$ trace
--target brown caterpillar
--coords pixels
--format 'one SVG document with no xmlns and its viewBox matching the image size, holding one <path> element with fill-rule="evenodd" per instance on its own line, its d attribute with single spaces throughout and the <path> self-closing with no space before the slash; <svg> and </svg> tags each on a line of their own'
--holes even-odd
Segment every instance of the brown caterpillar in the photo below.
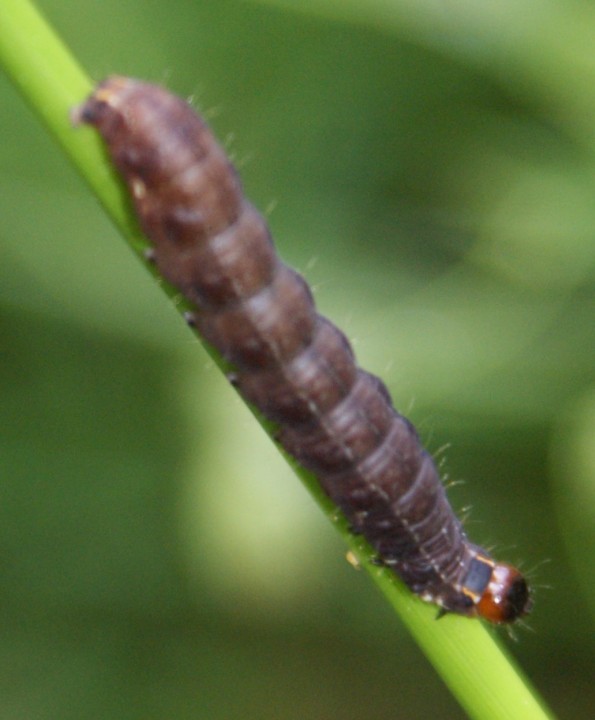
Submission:
<svg viewBox="0 0 595 720">
<path fill-rule="evenodd" d="M 355 532 L 362 534 L 378 552 L 379 562 L 393 569 L 420 598 L 440 605 L 442 611 L 481 617 L 496 623 L 509 623 L 531 610 L 530 590 L 522 574 L 511 566 L 493 561 L 485 550 L 469 542 L 446 497 L 437 469 L 410 422 L 397 412 L 382 381 L 358 367 L 348 340 L 336 326 L 317 313 L 308 285 L 300 275 L 282 263 L 276 253 L 265 221 L 245 198 L 236 172 L 203 120 L 184 101 L 159 87 L 118 76 L 105 79 L 75 114 L 76 120 L 96 126 L 105 141 L 109 154 L 129 188 L 142 228 L 154 246 L 154 259 L 161 274 L 197 308 L 190 322 L 234 367 L 233 380 L 243 397 L 278 425 L 278 440 L 291 455 L 316 475 L 323 489 L 345 514 Z"/>
</svg>

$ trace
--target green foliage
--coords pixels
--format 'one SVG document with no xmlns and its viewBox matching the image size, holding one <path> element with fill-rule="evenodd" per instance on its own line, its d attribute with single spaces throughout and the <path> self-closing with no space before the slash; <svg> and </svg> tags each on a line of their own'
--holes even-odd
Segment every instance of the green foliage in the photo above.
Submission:
<svg viewBox="0 0 595 720">
<path fill-rule="evenodd" d="M 586 3 L 449 3 L 449 14 L 432 1 L 271 3 L 299 7 L 301 15 L 239 2 L 63 3 L 47 1 L 41 5 L 85 67 L 98 78 L 113 71 L 164 82 L 208 110 L 219 138 L 235 133 L 231 145 L 250 196 L 262 209 L 277 201 L 270 219 L 281 253 L 316 285 L 318 305 L 353 337 L 361 363 L 386 379 L 401 409 L 415 420 L 433 451 L 450 442 L 446 474 L 467 484 L 451 492 L 455 504 L 474 503 L 470 536 L 501 548 L 497 555 L 532 566 L 551 559 L 535 578 L 553 589 L 537 593 L 532 635 L 520 631 L 515 652 L 551 702 L 570 717 L 586 716 L 595 698 L 589 682 L 593 599 L 588 549 L 592 546 L 593 388 L 595 224 L 593 196 L 594 18 Z M 335 560 L 341 549 L 238 402 L 117 238 L 11 88 L 2 81 L 1 213 L 3 218 L 0 309 L 2 320 L 2 540 L 4 575 L 5 665 L 11 669 L 6 717 L 368 717 L 461 717 L 364 582 Z M 0 55 L 12 79 L 92 182 L 97 194 L 138 250 L 142 245 L 91 130 L 70 128 L 66 109 L 81 101 L 90 84 L 23 1 L 4 0 L 0 7 Z M 380 583 L 401 611 L 473 717 L 513 717 L 525 690 L 501 667 L 482 625 L 456 618 L 427 622 L 432 612 L 382 577 Z"/>
</svg>

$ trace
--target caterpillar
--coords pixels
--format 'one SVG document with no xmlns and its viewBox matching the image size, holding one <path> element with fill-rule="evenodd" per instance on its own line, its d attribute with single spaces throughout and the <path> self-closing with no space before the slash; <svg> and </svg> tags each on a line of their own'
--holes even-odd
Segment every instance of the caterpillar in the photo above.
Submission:
<svg viewBox="0 0 595 720">
<path fill-rule="evenodd" d="M 395 410 L 387 388 L 380 379 L 360 368 L 347 338 L 333 323 L 318 313 L 305 278 L 279 260 L 264 219 L 246 199 L 237 173 L 203 119 L 184 101 L 161 87 L 115 75 L 103 81 L 74 113 L 76 122 L 93 125 L 103 138 L 110 157 L 129 190 L 141 226 L 152 245 L 153 260 L 162 276 L 179 290 L 194 308 L 188 321 L 234 367 L 230 377 L 240 394 L 278 427 L 277 438 L 285 450 L 316 476 L 324 491 L 343 512 L 354 532 L 363 535 L 377 552 L 379 563 L 392 569 L 417 596 L 440 607 L 439 614 L 453 613 L 507 624 L 530 612 L 532 602 L 528 584 L 516 567 L 493 560 L 486 550 L 470 542 L 450 505 L 436 467 L 412 424 Z"/>
</svg>

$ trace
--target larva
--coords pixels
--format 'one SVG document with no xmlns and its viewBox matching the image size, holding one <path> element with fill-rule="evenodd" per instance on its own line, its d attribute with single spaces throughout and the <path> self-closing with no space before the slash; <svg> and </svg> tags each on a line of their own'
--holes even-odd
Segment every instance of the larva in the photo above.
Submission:
<svg viewBox="0 0 595 720">
<path fill-rule="evenodd" d="M 111 158 L 129 188 L 141 226 L 153 245 L 157 268 L 195 307 L 191 323 L 234 367 L 233 380 L 242 396 L 278 425 L 278 438 L 283 447 L 317 477 L 324 490 L 346 515 L 354 531 L 363 535 L 378 552 L 379 561 L 397 573 L 417 596 L 441 606 L 442 611 L 481 617 L 495 623 L 509 623 L 530 611 L 531 599 L 527 582 L 515 567 L 494 561 L 485 550 L 471 543 L 449 504 L 435 464 L 423 447 L 412 424 L 395 410 L 383 381 L 359 368 L 347 338 L 333 323 L 318 314 L 308 286 L 303 278 L 278 258 L 264 219 L 244 197 L 237 173 L 202 119 L 184 101 L 159 87 L 115 75 L 102 82 L 76 113 L 76 120 L 95 126 L 103 138 Z"/>
</svg>

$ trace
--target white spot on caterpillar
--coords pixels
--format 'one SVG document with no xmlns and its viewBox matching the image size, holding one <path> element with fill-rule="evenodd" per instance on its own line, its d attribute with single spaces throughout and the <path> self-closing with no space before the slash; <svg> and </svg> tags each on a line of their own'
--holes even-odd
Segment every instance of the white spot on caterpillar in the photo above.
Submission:
<svg viewBox="0 0 595 720">
<path fill-rule="evenodd" d="M 131 187 L 132 193 L 136 199 L 143 199 L 146 195 L 146 186 L 144 182 L 139 178 L 133 178 L 131 182 Z"/>
</svg>

